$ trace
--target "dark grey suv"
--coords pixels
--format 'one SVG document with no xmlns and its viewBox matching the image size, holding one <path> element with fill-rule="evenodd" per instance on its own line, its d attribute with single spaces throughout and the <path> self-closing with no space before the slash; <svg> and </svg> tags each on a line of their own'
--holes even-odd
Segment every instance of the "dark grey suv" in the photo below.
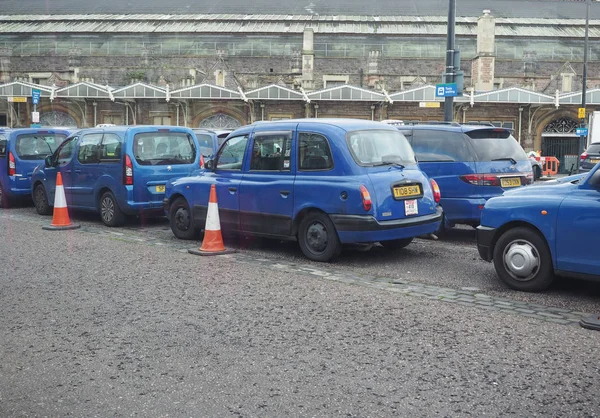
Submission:
<svg viewBox="0 0 600 418">
<path fill-rule="evenodd" d="M 579 173 L 583 173 L 588 172 L 600 161 L 600 142 L 596 142 L 591 144 L 584 153 L 580 155 Z"/>
</svg>

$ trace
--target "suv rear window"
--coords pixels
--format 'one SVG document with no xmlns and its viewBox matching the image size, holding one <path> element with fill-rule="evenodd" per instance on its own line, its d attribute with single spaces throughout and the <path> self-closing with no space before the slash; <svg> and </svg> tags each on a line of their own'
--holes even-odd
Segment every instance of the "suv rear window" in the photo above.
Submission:
<svg viewBox="0 0 600 418">
<path fill-rule="evenodd" d="M 528 159 L 523 149 L 508 130 L 500 129 L 477 129 L 464 133 L 472 139 L 472 143 L 475 150 L 477 161 L 497 161 L 507 159 L 513 159 L 517 161 L 527 161 Z"/>
<path fill-rule="evenodd" d="M 196 154 L 196 149 L 192 137 L 188 134 L 177 132 L 150 132 L 136 134 L 134 139 L 133 150 L 136 161 L 141 165 L 164 165 L 189 164 L 194 162 Z"/>
<path fill-rule="evenodd" d="M 38 160 L 43 159 L 47 156 L 53 154 L 60 144 L 66 139 L 66 135 L 62 134 L 24 134 L 22 135 L 18 135 L 15 144 L 16 154 L 23 160 Z"/>
<path fill-rule="evenodd" d="M 372 166 L 396 164 L 412 164 L 416 163 L 414 152 L 405 136 L 397 130 L 364 130 L 362 131 L 354 131 L 347 134 L 347 143 L 354 160 L 359 166 Z"/>
<path fill-rule="evenodd" d="M 589 153 L 596 154 L 600 154 L 600 143 L 596 144 L 591 144 L 588 148 L 586 152 Z"/>
</svg>

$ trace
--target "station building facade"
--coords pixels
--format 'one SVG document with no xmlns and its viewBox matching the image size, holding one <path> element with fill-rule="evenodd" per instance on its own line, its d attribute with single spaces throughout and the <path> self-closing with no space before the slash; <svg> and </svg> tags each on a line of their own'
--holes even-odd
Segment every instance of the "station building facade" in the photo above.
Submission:
<svg viewBox="0 0 600 418">
<path fill-rule="evenodd" d="M 35 110 L 42 125 L 87 127 L 102 123 L 183 125 L 191 127 L 232 128 L 256 121 L 308 117 L 348 117 L 377 120 L 396 119 L 412 122 L 444 120 L 444 99 L 437 97 L 435 89 L 445 68 L 447 21 L 445 16 L 418 17 L 402 16 L 140 15 L 0 15 L 0 126 L 23 127 L 32 124 Z M 539 150 L 562 159 L 578 153 L 578 137 L 575 131 L 582 121 L 577 113 L 582 101 L 585 20 L 581 19 L 495 18 L 487 9 L 478 16 L 456 18 L 456 45 L 461 51 L 460 69 L 465 72 L 463 96 L 454 99 L 454 120 L 460 122 L 487 122 L 512 129 L 525 150 Z M 600 109 L 600 21 L 591 20 L 589 30 L 586 100 L 586 116 Z M 31 99 L 33 89 L 41 92 L 40 102 L 34 106 Z"/>
</svg>

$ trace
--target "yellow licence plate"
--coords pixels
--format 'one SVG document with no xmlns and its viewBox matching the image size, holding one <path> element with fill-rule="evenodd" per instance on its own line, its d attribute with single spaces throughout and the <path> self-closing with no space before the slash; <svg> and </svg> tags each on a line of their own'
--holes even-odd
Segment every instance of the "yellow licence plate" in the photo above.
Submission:
<svg viewBox="0 0 600 418">
<path fill-rule="evenodd" d="M 408 186 L 394 187 L 393 189 L 393 193 L 395 198 L 401 198 L 406 197 L 417 196 L 421 194 L 420 187 L 417 185 L 411 185 L 413 186 Z"/>
<path fill-rule="evenodd" d="M 521 180 L 518 176 L 517 178 L 501 178 L 501 186 L 504 187 L 516 187 L 521 186 Z"/>
<path fill-rule="evenodd" d="M 591 163 L 595 164 L 599 162 L 600 162 L 600 159 L 591 159 L 590 162 Z"/>
<path fill-rule="evenodd" d="M 164 193 L 165 191 L 165 185 L 157 185 L 156 188 L 156 192 L 159 193 Z"/>
</svg>

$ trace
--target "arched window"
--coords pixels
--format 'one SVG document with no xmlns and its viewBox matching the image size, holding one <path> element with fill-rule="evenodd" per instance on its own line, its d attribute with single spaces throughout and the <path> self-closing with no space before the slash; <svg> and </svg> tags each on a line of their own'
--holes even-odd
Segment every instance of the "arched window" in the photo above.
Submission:
<svg viewBox="0 0 600 418">
<path fill-rule="evenodd" d="M 68 127 L 76 127 L 77 125 L 75 119 L 68 114 L 64 112 L 56 111 L 52 111 L 48 112 L 45 112 L 40 115 L 40 124 L 43 126 Z"/>
<path fill-rule="evenodd" d="M 218 113 L 211 116 L 199 122 L 199 128 L 218 129 L 235 129 L 243 125 L 238 121 L 238 120 L 226 114 L 222 113 Z"/>
</svg>

